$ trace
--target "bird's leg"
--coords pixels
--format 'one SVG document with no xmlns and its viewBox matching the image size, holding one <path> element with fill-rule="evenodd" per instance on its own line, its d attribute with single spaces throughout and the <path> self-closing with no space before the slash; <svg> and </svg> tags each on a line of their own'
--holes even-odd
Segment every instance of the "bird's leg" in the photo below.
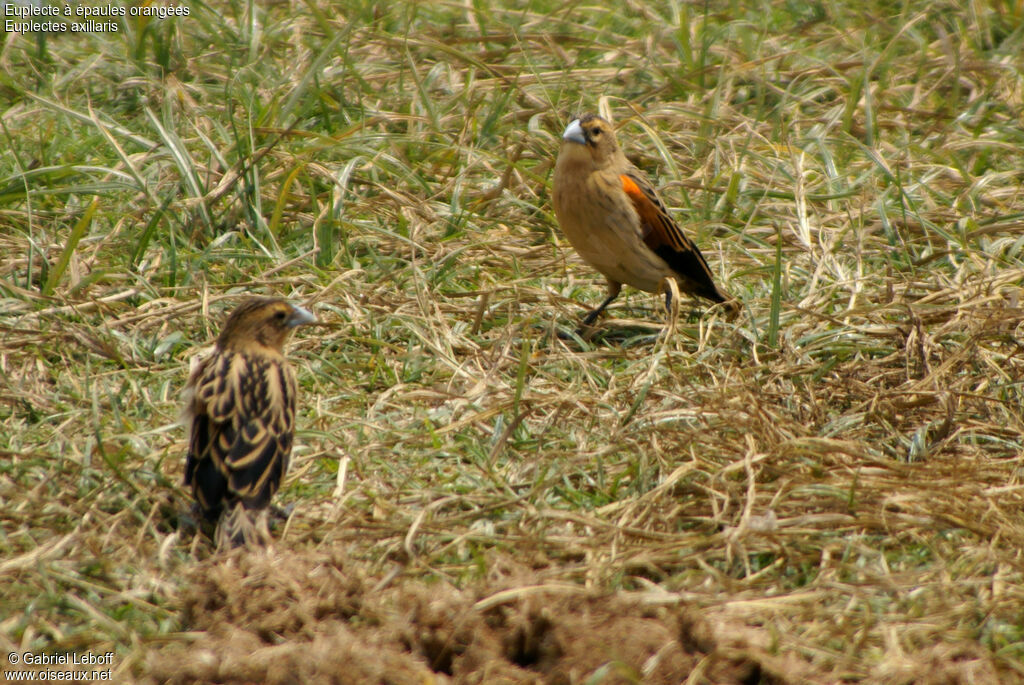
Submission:
<svg viewBox="0 0 1024 685">
<path fill-rule="evenodd" d="M 606 298 L 597 308 L 592 311 L 583 319 L 581 328 L 591 325 L 605 308 L 618 296 L 621 291 L 622 284 L 608 279 L 608 294 Z"/>
<path fill-rule="evenodd" d="M 596 308 L 587 314 L 585 318 L 582 321 L 582 326 L 586 327 L 591 325 L 605 308 L 615 299 L 616 295 L 610 295 Z"/>
</svg>

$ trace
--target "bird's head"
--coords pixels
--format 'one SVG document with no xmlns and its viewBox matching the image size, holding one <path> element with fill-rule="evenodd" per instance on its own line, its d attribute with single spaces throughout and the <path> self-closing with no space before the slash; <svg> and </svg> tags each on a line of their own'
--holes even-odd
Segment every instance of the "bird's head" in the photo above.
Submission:
<svg viewBox="0 0 1024 685">
<path fill-rule="evenodd" d="M 589 155 L 593 163 L 602 166 L 614 159 L 619 152 L 614 130 L 611 124 L 599 116 L 592 114 L 586 114 L 568 124 L 563 135 L 563 142 L 561 150 L 561 154 L 576 156 Z"/>
<path fill-rule="evenodd" d="M 238 350 L 253 346 L 265 348 L 281 353 L 285 342 L 291 331 L 298 326 L 314 323 L 316 319 L 308 310 L 279 298 L 251 297 L 240 303 L 229 316 L 217 340 L 218 348 Z"/>
</svg>

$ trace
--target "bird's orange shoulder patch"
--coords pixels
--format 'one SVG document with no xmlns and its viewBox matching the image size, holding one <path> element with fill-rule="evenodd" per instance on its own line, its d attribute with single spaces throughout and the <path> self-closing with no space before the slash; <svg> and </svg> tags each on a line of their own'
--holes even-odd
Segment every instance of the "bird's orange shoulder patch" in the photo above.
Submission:
<svg viewBox="0 0 1024 685">
<path fill-rule="evenodd" d="M 637 183 L 630 175 L 622 174 L 620 178 L 623 190 L 632 202 L 639 216 L 644 240 L 647 245 L 653 249 L 666 244 L 675 246 L 672 237 L 672 221 L 662 209 L 656 197 L 652 198 L 651 194 Z"/>
<path fill-rule="evenodd" d="M 631 199 L 635 205 L 649 204 L 650 202 L 643 190 L 640 187 L 631 177 L 625 174 L 621 174 L 620 177 L 622 188 Z"/>
</svg>

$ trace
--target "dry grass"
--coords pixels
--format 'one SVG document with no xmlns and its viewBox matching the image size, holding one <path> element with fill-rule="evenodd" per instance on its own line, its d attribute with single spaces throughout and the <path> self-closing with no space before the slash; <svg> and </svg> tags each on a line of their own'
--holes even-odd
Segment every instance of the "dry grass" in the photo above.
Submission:
<svg viewBox="0 0 1024 685">
<path fill-rule="evenodd" d="M 262 644 L 267 662 L 307 657 L 337 665 L 331 636 L 384 660 L 416 682 L 535 676 L 572 683 L 653 680 L 653 670 L 573 660 L 521 672 L 470 659 L 509 658 L 508 640 L 530 641 L 536 596 L 552 596 L 560 655 L 612 624 L 575 618 L 567 596 L 610 597 L 612 621 L 656 620 L 690 683 L 760 676 L 763 682 L 1012 683 L 1024 678 L 1024 324 L 1024 170 L 1024 37 L 1020 2 L 930 3 L 630 3 L 620 10 L 545 2 L 501 9 L 481 3 L 194 5 L 190 18 L 145 24 L 130 19 L 118 35 L 3 37 L 0 97 L 12 103 L 0 116 L 0 452 L 0 646 L 7 650 L 116 652 L 116 679 L 169 680 L 176 659 L 203 645 L 223 669 L 188 671 L 199 680 L 273 679 L 271 670 L 229 668 Z M 243 292 L 278 293 L 310 304 L 325 324 L 291 345 L 303 393 L 293 471 L 279 501 L 295 508 L 259 578 L 289 587 L 297 618 L 260 620 L 246 604 L 244 560 L 210 560 L 208 544 L 189 533 L 188 498 L 180 485 L 186 436 L 175 423 L 188 360 L 209 344 L 226 312 Z M 561 338 L 602 295 L 603 281 L 577 259 L 557 229 L 548 199 L 553 156 L 570 113 L 598 109 L 616 119 L 629 151 L 653 176 L 725 286 L 744 301 L 744 314 L 731 324 L 687 301 L 673 335 L 654 337 L 666 323 L 658 298 L 632 291 L 612 306 L 593 339 Z M 407 635 L 434 596 L 462 620 L 462 647 L 438 665 L 437 639 Z M 362 599 L 311 610 L 302 600 L 318 586 L 284 581 L 327 570 Z M 202 621 L 192 608 L 221 586 L 217 618 Z"/>
</svg>

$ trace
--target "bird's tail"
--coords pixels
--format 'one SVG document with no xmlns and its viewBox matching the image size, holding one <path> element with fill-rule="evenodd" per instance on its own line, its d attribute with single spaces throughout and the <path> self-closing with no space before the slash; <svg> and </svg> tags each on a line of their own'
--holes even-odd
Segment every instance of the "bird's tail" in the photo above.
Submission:
<svg viewBox="0 0 1024 685">
<path fill-rule="evenodd" d="M 217 524 L 215 536 L 216 546 L 220 551 L 242 546 L 251 547 L 265 546 L 271 540 L 268 526 L 266 509 L 247 509 L 242 502 L 237 502 L 232 505 L 227 506 L 221 514 Z"/>
<path fill-rule="evenodd" d="M 739 299 L 730 295 L 720 288 L 715 287 L 721 298 L 720 305 L 725 310 L 726 318 L 731 321 L 738 316 L 742 309 L 742 304 Z"/>
<path fill-rule="evenodd" d="M 733 320 L 742 311 L 742 304 L 739 299 L 731 295 L 722 288 L 715 284 L 709 280 L 697 289 L 687 291 L 692 292 L 713 302 L 717 305 L 714 309 L 721 309 L 725 314 L 727 320 Z"/>
</svg>

